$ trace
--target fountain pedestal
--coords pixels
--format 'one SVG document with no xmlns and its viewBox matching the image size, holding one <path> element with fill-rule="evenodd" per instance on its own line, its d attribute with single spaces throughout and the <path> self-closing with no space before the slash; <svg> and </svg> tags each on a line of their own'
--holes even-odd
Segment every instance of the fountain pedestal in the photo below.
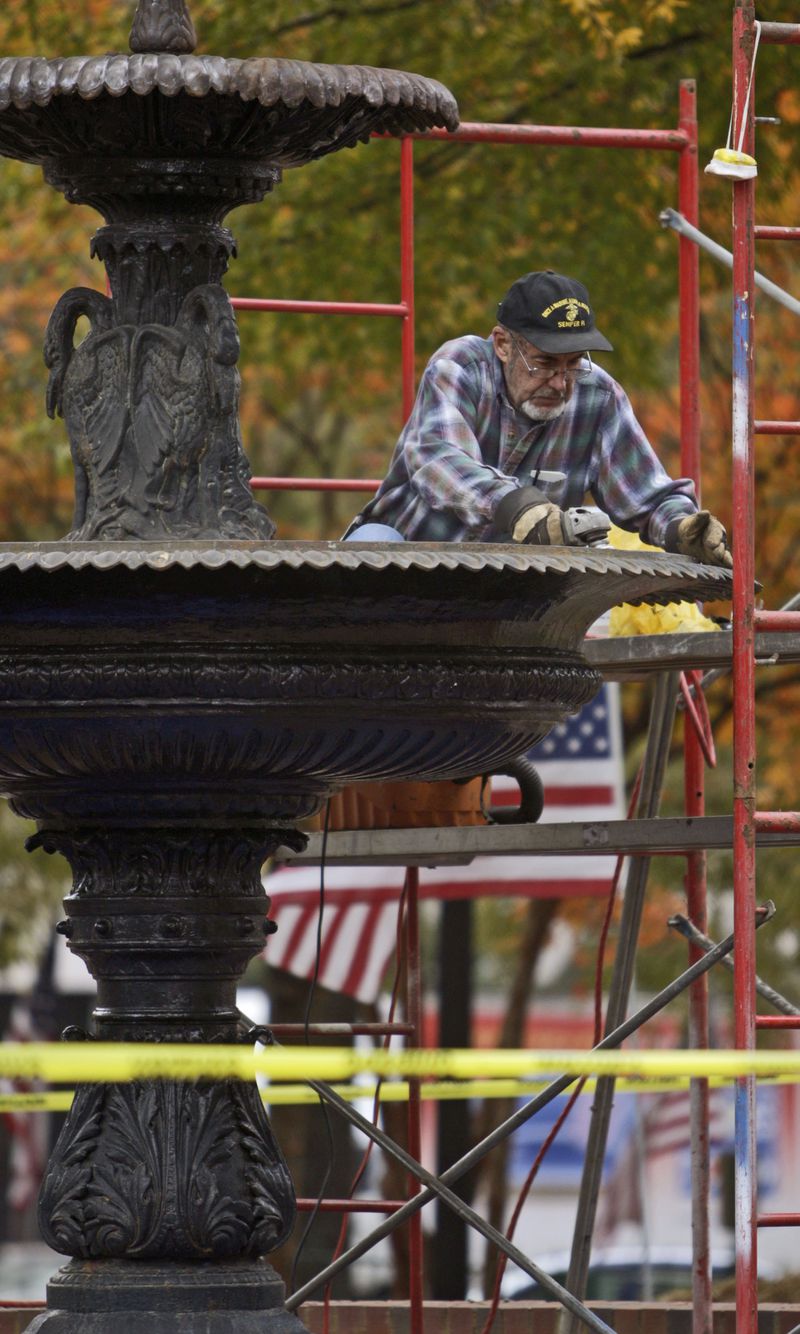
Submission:
<svg viewBox="0 0 800 1334">
<path fill-rule="evenodd" d="M 130 1083 L 81 1085 L 48 1166 L 38 1204 L 42 1236 L 55 1250 L 76 1257 L 48 1283 L 48 1312 L 31 1327 L 52 1334 L 138 1334 L 145 1326 L 155 1334 L 294 1334 L 301 1322 L 284 1310 L 284 1284 L 263 1256 L 282 1244 L 294 1224 L 293 1185 L 255 1084 L 236 1080 L 179 1081 L 140 1079 Z M 280 844 L 303 844 L 294 832 L 181 827 L 134 829 L 111 826 L 41 834 L 37 839 L 46 850 L 65 855 L 76 879 L 60 928 L 98 981 L 94 1036 L 102 1040 L 158 1042 L 247 1042 L 249 1027 L 236 1008 L 235 984 L 249 957 L 263 949 L 268 905 L 259 877 L 262 860 Z"/>
</svg>

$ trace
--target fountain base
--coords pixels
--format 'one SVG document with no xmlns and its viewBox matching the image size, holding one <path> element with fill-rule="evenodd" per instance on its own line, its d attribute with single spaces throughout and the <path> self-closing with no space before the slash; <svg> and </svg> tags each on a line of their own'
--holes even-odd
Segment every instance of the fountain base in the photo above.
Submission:
<svg viewBox="0 0 800 1334">
<path fill-rule="evenodd" d="M 180 1264 L 155 1261 L 132 1262 L 123 1260 L 85 1261 L 72 1260 L 47 1283 L 48 1310 L 35 1319 L 28 1334 L 141 1334 L 145 1328 L 149 1334 L 304 1334 L 304 1327 L 298 1318 L 284 1309 L 284 1284 L 267 1261 Z"/>
</svg>

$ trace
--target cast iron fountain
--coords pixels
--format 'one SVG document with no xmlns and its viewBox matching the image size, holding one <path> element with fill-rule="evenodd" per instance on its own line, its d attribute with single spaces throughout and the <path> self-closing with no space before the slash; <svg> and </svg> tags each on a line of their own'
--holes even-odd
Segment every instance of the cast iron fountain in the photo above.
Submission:
<svg viewBox="0 0 800 1334">
<path fill-rule="evenodd" d="M 45 177 L 71 201 L 91 204 L 106 218 L 92 246 L 106 266 L 111 295 L 79 287 L 60 298 L 47 329 L 48 410 L 63 415 L 77 472 L 74 528 L 62 543 L 0 546 L 0 788 L 40 830 L 31 842 L 68 858 L 75 879 L 60 929 L 98 981 L 94 1037 L 123 1041 L 228 1043 L 248 1040 L 248 1025 L 236 1008 L 235 982 L 270 930 L 259 868 L 279 845 L 298 846 L 297 824 L 343 782 L 380 777 L 455 777 L 480 772 L 527 748 L 594 693 L 599 681 L 578 650 L 586 628 L 603 609 L 623 600 L 720 596 L 728 576 L 677 557 L 580 550 L 410 544 L 390 547 L 276 541 L 268 514 L 251 498 L 238 424 L 238 330 L 221 280 L 236 249 L 221 220 L 232 207 L 262 199 L 282 173 L 383 130 L 398 133 L 458 123 L 453 97 L 437 82 L 394 71 L 194 55 L 195 33 L 183 0 L 140 0 L 131 37 L 132 55 L 0 60 L 0 154 L 43 165 Z M 48 1285 L 48 1311 L 30 1327 L 50 1333 L 244 1334 L 297 1321 L 283 1310 L 282 1286 L 264 1256 L 283 1242 L 295 1218 L 291 1181 L 255 1087 L 245 1082 L 142 1081 L 80 1087 L 44 1181 L 39 1212 L 44 1239 L 72 1259 Z M 74 327 L 83 314 L 92 330 L 76 348 Z"/>
</svg>

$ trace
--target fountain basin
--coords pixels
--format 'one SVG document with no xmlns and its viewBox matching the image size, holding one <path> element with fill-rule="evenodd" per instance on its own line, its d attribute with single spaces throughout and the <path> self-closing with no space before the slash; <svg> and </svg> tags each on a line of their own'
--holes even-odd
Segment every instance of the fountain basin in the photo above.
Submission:
<svg viewBox="0 0 800 1334">
<path fill-rule="evenodd" d="M 31 843 L 68 859 L 74 878 L 59 928 L 98 982 L 93 1034 L 103 1040 L 222 1043 L 253 1040 L 236 1000 L 237 979 L 272 930 L 260 866 L 279 846 L 301 847 L 294 825 L 339 785 L 366 778 L 467 776 L 495 766 L 526 749 L 597 690 L 600 679 L 579 650 L 587 626 L 615 602 L 727 596 L 730 574 L 666 554 L 475 545 L 171 541 L 127 543 L 71 542 L 0 547 L 0 791 L 40 827 Z M 53 1248 L 74 1257 L 48 1287 L 49 1309 L 34 1326 L 53 1334 L 108 1334 L 139 1327 L 143 1310 L 151 1328 L 181 1334 L 257 1332 L 267 1318 L 279 1334 L 302 1334 L 298 1323 L 282 1311 L 282 1287 L 261 1256 L 280 1245 L 295 1221 L 292 1183 L 254 1084 L 144 1080 L 80 1088 L 47 1170 L 40 1198 L 41 1234 Z M 219 1309 L 231 1285 L 238 1295 L 236 1309 Z"/>
<path fill-rule="evenodd" d="M 340 147 L 352 147 L 375 131 L 397 134 L 440 125 L 454 130 L 459 122 L 455 97 L 438 81 L 408 72 L 371 67 L 325 64 L 268 57 L 241 60 L 208 55 L 150 52 L 96 56 L 0 58 L 0 154 L 31 162 L 45 163 L 60 157 L 87 154 L 126 160 L 128 174 L 136 158 L 208 161 L 212 159 L 267 160 L 277 168 L 301 166 Z M 166 100 L 168 109 L 160 115 L 146 104 Z"/>
<path fill-rule="evenodd" d="M 0 788 L 19 812 L 46 825 L 80 822 L 149 823 L 171 820 L 287 824 L 311 814 L 338 785 L 377 778 L 453 778 L 479 773 L 529 748 L 560 720 L 592 697 L 600 681 L 579 650 L 586 628 L 608 607 L 622 601 L 723 597 L 730 588 L 730 575 L 677 556 L 568 548 L 534 549 L 477 544 L 223 543 L 72 543 L 6 546 L 0 550 L 0 618 L 4 647 L 0 663 Z"/>
</svg>

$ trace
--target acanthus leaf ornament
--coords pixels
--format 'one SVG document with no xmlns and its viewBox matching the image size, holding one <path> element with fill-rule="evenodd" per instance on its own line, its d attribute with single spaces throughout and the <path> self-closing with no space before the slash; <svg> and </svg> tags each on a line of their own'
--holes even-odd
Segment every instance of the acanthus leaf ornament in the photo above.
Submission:
<svg viewBox="0 0 800 1334">
<path fill-rule="evenodd" d="M 266 1117 L 256 1088 L 231 1080 L 193 1084 L 161 1080 L 79 1089 L 67 1122 L 50 1159 L 40 1198 L 40 1221 L 45 1240 L 55 1249 L 86 1260 L 123 1258 L 144 1260 L 168 1256 L 175 1260 L 253 1258 L 276 1248 L 286 1237 L 294 1219 L 294 1198 L 289 1174 Z"/>
<path fill-rule="evenodd" d="M 139 0 L 130 36 L 130 49 L 137 53 L 158 53 L 189 54 L 195 50 L 197 43 L 197 35 L 185 0 Z"/>
</svg>

